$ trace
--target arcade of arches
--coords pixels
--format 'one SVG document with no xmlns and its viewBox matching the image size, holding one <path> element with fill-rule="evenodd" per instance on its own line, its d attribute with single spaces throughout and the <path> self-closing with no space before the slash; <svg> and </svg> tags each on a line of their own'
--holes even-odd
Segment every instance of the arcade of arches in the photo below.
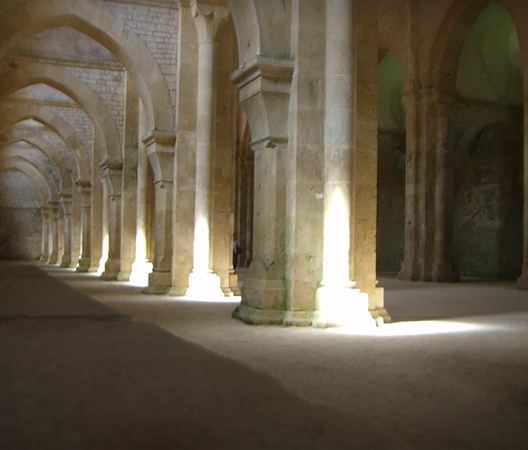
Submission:
<svg viewBox="0 0 528 450">
<path fill-rule="evenodd" d="M 469 277 L 517 280 L 518 288 L 528 288 L 528 119 L 528 77 L 528 3 L 514 0 L 194 0 L 2 0 L 0 7 L 0 258 L 33 259 L 82 271 L 99 271 L 103 280 L 134 280 L 145 285 L 145 293 L 198 297 L 242 296 L 234 316 L 251 324 L 330 325 L 375 325 L 391 319 L 383 300 L 383 287 L 377 285 L 377 272 L 394 272 L 406 280 L 454 282 Z M 231 256 L 234 237 L 240 245 L 239 267 L 250 267 L 241 289 Z"/>
</svg>

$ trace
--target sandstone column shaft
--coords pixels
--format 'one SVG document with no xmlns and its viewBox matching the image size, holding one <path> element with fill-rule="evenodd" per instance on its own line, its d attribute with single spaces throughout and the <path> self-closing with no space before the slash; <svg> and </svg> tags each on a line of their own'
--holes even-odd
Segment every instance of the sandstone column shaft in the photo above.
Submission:
<svg viewBox="0 0 528 450">
<path fill-rule="evenodd" d="M 524 161 L 523 166 L 524 172 L 523 176 L 524 186 L 523 219 L 524 217 L 523 226 L 523 264 L 521 276 L 518 278 L 517 283 L 518 288 L 523 289 L 528 289 L 528 83 L 528 70 L 526 70 L 524 87 L 525 91 L 524 110 Z"/>
<path fill-rule="evenodd" d="M 353 232 L 353 224 L 350 219 L 351 195 L 351 179 L 354 112 L 352 99 L 355 86 L 354 79 L 353 3 L 347 0 L 327 0 L 326 70 L 325 161 L 324 207 L 324 255 L 322 284 L 328 286 L 350 287 L 354 284 L 349 281 L 350 259 L 350 237 Z"/>
<path fill-rule="evenodd" d="M 50 225 L 50 211 L 49 207 L 42 207 L 42 246 L 40 262 L 47 262 L 49 258 L 49 239 L 50 229 L 49 231 Z"/>
<path fill-rule="evenodd" d="M 59 250 L 59 205 L 57 201 L 49 201 L 50 211 L 50 242 L 49 246 L 50 250 L 50 257 L 48 261 L 51 264 L 55 264 L 58 262 Z"/>
<path fill-rule="evenodd" d="M 91 260 L 91 201 L 92 195 L 90 183 L 86 182 L 84 183 L 78 183 L 78 187 L 81 198 L 81 253 L 76 271 L 80 272 L 87 272 L 90 270 Z"/>
<path fill-rule="evenodd" d="M 433 275 L 433 281 L 456 281 L 457 277 L 453 267 L 452 248 L 453 224 L 453 189 L 452 182 L 453 176 L 452 172 L 453 168 L 448 149 L 448 117 L 449 107 L 455 100 L 455 93 L 441 88 L 436 88 L 434 95 L 436 107 L 437 142 L 436 147 L 435 172 L 435 221 L 434 225 L 435 229 Z"/>
<path fill-rule="evenodd" d="M 418 257 L 418 248 L 419 244 L 418 225 L 419 221 L 418 214 L 418 201 L 417 197 L 419 178 L 418 180 L 419 137 L 420 133 L 418 112 L 419 110 L 419 88 L 417 82 L 411 82 L 409 87 L 404 93 L 402 99 L 404 103 L 406 111 L 406 160 L 405 193 L 405 228 L 404 259 L 398 276 L 400 279 L 409 280 L 418 280 L 420 275 L 420 269 Z"/>
<path fill-rule="evenodd" d="M 63 252 L 61 263 L 61 267 L 70 267 L 72 260 L 72 198 L 71 194 L 61 194 L 61 202 L 63 210 L 64 241 Z"/>
</svg>

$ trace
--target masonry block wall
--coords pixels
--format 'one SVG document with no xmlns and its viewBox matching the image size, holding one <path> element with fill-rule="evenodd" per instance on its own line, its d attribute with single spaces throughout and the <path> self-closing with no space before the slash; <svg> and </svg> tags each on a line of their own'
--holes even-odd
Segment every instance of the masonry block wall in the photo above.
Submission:
<svg viewBox="0 0 528 450">
<path fill-rule="evenodd" d="M 34 260 L 40 258 L 42 229 L 41 201 L 40 194 L 32 180 L 19 171 L 12 170 L 0 173 L 0 254 L 3 259 L 25 259 Z"/>
</svg>

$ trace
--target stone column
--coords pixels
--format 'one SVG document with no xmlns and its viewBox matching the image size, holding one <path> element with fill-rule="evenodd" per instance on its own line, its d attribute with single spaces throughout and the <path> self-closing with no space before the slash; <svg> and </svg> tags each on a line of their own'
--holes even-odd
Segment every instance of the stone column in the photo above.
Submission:
<svg viewBox="0 0 528 450">
<path fill-rule="evenodd" d="M 418 198 L 417 198 L 419 178 L 418 177 L 418 165 L 420 133 L 419 120 L 419 113 L 420 87 L 419 82 L 415 81 L 409 84 L 402 97 L 406 112 L 406 164 L 405 207 L 405 230 L 404 257 L 398 277 L 403 280 L 418 280 L 420 277 L 420 266 L 418 257 L 419 235 Z"/>
<path fill-rule="evenodd" d="M 435 170 L 435 198 L 434 209 L 435 213 L 434 234 L 434 255 L 432 277 L 433 281 L 442 282 L 453 282 L 459 280 L 453 265 L 452 245 L 453 235 L 453 198 L 454 194 L 453 177 L 453 160 L 448 148 L 448 121 L 450 105 L 456 101 L 456 92 L 451 89 L 438 87 L 433 90 L 433 96 L 436 108 L 436 147 Z"/>
<path fill-rule="evenodd" d="M 419 181 L 417 191 L 418 195 L 419 237 L 418 251 L 419 249 L 420 279 L 424 281 L 432 281 L 432 273 L 435 245 L 434 241 L 435 233 L 435 165 L 437 141 L 436 110 L 432 88 L 422 88 L 420 92 L 421 103 L 420 117 L 421 115 L 420 152 L 418 163 L 418 177 Z"/>
<path fill-rule="evenodd" d="M 188 291 L 189 277 L 193 267 L 194 217 L 196 175 L 196 138 L 198 75 L 198 54 L 196 50 L 197 32 L 192 9 L 188 2 L 179 1 L 178 44 L 178 79 L 176 99 L 176 136 L 173 203 L 179 207 L 173 209 L 173 237 L 172 282 L 171 295 L 183 296 Z"/>
<path fill-rule="evenodd" d="M 63 253 L 60 266 L 63 267 L 70 267 L 72 263 L 72 195 L 68 193 L 60 193 L 60 199 L 63 211 L 63 220 L 64 232 L 63 236 L 64 238 Z"/>
<path fill-rule="evenodd" d="M 198 53 L 197 131 L 196 162 L 195 215 L 194 240 L 193 270 L 189 277 L 189 288 L 187 292 L 188 296 L 199 297 L 224 296 L 220 286 L 220 278 L 212 270 L 211 240 L 212 236 L 211 232 L 213 215 L 212 208 L 212 164 L 214 160 L 215 136 L 215 104 L 216 94 L 215 69 L 216 33 L 220 24 L 226 20 L 229 14 L 228 8 L 203 3 L 195 1 L 191 7 L 197 28 L 199 44 Z"/>
<path fill-rule="evenodd" d="M 244 226 L 244 232 L 245 238 L 242 242 L 245 259 L 243 265 L 240 260 L 239 263 L 245 267 L 249 267 L 253 257 L 252 251 L 253 245 L 253 222 L 254 200 L 254 153 L 247 153 L 247 148 L 244 160 L 245 170 L 245 179 L 246 177 L 245 185 L 247 189 L 245 193 L 245 210 L 241 212 L 245 215 Z"/>
<path fill-rule="evenodd" d="M 137 91 L 130 76 L 127 74 L 126 82 L 124 148 L 124 152 L 122 188 L 121 242 L 121 260 L 120 271 L 117 278 L 120 280 L 128 281 L 131 275 L 133 263 L 135 259 L 136 236 L 137 198 L 138 189 L 137 184 L 138 155 L 139 147 L 138 129 L 139 123 L 139 99 Z"/>
<path fill-rule="evenodd" d="M 104 208 L 108 200 L 106 193 L 105 183 L 101 182 L 101 169 L 99 164 L 102 159 L 103 150 L 102 149 L 102 142 L 103 138 L 100 133 L 94 130 L 94 139 L 92 161 L 92 175 L 91 182 L 92 186 L 91 201 L 91 219 L 90 224 L 91 236 L 90 240 L 91 244 L 91 265 L 89 271 L 101 274 L 104 270 L 104 266 L 107 256 L 107 236 L 103 229 L 107 229 Z M 103 252 L 103 243 L 105 243 L 106 246 Z"/>
<path fill-rule="evenodd" d="M 92 191 L 90 182 L 80 180 L 76 182 L 81 198 L 81 254 L 78 261 L 77 272 L 87 272 L 90 270 L 91 262 L 91 211 Z"/>
<path fill-rule="evenodd" d="M 59 255 L 59 205 L 58 201 L 52 200 L 48 202 L 50 210 L 50 241 L 49 245 L 50 251 L 50 256 L 48 262 L 50 264 L 57 264 Z"/>
<path fill-rule="evenodd" d="M 288 111 L 294 62 L 290 60 L 260 56 L 256 56 L 243 67 L 237 70 L 232 76 L 240 91 L 240 100 L 250 123 L 253 141 L 250 145 L 255 153 L 253 235 L 253 256 L 248 276 L 245 280 L 242 289 L 242 301 L 233 313 L 234 317 L 253 324 L 274 324 L 281 323 L 285 314 L 287 301 L 287 292 L 285 282 L 285 260 L 287 156 L 288 132 Z"/>
<path fill-rule="evenodd" d="M 101 235 L 101 259 L 100 257 L 97 273 L 102 274 L 105 269 L 105 265 L 108 258 L 109 250 L 109 200 L 108 193 L 109 189 L 107 184 L 105 180 L 101 179 L 99 183 L 102 189 L 102 193 L 100 209 L 101 215 L 101 227 L 100 231 Z"/>
<path fill-rule="evenodd" d="M 155 203 L 155 230 L 153 268 L 148 280 L 149 285 L 145 288 L 144 292 L 150 294 L 164 294 L 170 291 L 171 285 L 171 271 L 173 246 L 172 233 L 173 198 L 174 160 L 174 152 L 175 136 L 172 132 L 152 131 L 149 135 L 144 137 L 143 141 L 147 147 L 147 154 L 154 171 Z"/>
<path fill-rule="evenodd" d="M 78 261 L 81 255 L 82 249 L 82 198 L 78 190 L 74 189 L 72 192 L 72 263 L 71 267 L 78 268 Z"/>
<path fill-rule="evenodd" d="M 523 165 L 524 173 L 523 177 L 524 183 L 524 201 L 523 206 L 524 210 L 523 235 L 523 262 L 522 273 L 517 282 L 517 287 L 520 289 L 528 289 L 528 70 L 526 70 L 524 87 L 525 85 L 524 116 L 524 160 Z"/>
<path fill-rule="evenodd" d="M 353 171 L 354 151 L 355 95 L 356 83 L 354 72 L 357 49 L 354 40 L 354 3 L 347 0 L 327 0 L 326 5 L 326 85 L 324 141 L 324 206 L 323 277 L 317 292 L 317 308 L 321 313 L 320 321 L 324 325 L 331 324 L 335 325 L 349 322 L 375 324 L 368 312 L 368 296 L 355 288 L 355 282 L 350 280 L 351 264 L 351 238 L 354 234 L 354 223 L 352 213 L 355 204 L 354 179 Z"/>
<path fill-rule="evenodd" d="M 136 216 L 135 258 L 132 267 L 132 272 L 130 276 L 130 280 L 140 284 L 148 285 L 148 274 L 152 272 L 152 263 L 147 259 L 148 211 L 148 176 L 149 164 L 146 147 L 142 140 L 139 138 L 138 143 L 137 168 Z M 146 127 L 144 109 L 141 101 L 139 105 L 138 137 L 143 137 L 146 133 Z"/>
<path fill-rule="evenodd" d="M 50 225 L 50 208 L 46 206 L 42 206 L 42 237 L 41 256 L 40 261 L 46 263 L 49 259 L 49 247 Z"/>
<path fill-rule="evenodd" d="M 103 172 L 103 178 L 108 191 L 107 202 L 108 200 L 108 257 L 105 263 L 104 271 L 100 277 L 104 280 L 117 280 L 121 267 L 121 215 L 122 209 L 121 205 L 122 193 L 122 178 L 123 166 L 121 162 L 105 160 L 101 165 Z"/>
</svg>

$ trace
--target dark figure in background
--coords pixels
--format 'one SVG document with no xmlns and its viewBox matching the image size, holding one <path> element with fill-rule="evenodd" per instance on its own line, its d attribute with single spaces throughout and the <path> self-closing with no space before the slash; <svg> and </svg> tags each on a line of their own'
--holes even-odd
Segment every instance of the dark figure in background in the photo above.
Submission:
<svg viewBox="0 0 528 450">
<path fill-rule="evenodd" d="M 242 252 L 241 248 L 238 242 L 234 236 L 232 245 L 233 261 L 233 267 L 235 271 L 238 265 L 238 257 Z"/>
</svg>

